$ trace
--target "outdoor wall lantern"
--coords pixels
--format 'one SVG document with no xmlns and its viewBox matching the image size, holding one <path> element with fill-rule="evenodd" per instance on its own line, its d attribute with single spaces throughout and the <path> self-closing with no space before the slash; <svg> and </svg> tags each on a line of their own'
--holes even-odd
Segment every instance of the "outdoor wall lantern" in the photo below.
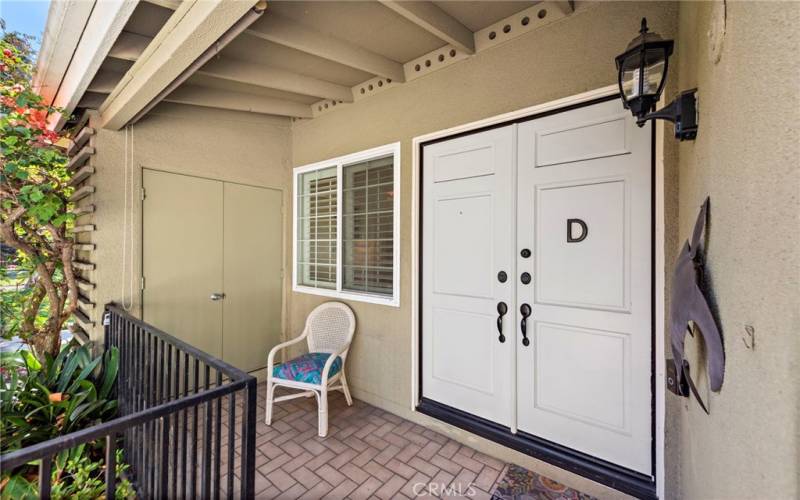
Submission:
<svg viewBox="0 0 800 500">
<path fill-rule="evenodd" d="M 673 51 L 674 42 L 670 40 L 663 40 L 660 35 L 648 31 L 646 18 L 642 18 L 640 34 L 629 43 L 624 53 L 616 57 L 620 93 L 625 108 L 630 110 L 637 119 L 638 126 L 643 127 L 646 121 L 653 119 L 663 119 L 673 122 L 675 126 L 675 137 L 681 140 L 695 140 L 697 133 L 696 89 L 684 91 L 672 102 L 661 110 L 654 110 L 664 88 L 668 69 L 668 61 Z"/>
</svg>

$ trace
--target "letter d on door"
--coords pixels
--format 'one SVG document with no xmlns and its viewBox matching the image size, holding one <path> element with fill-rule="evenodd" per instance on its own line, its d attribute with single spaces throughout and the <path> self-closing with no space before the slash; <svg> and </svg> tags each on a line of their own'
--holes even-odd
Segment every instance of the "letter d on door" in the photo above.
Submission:
<svg viewBox="0 0 800 500">
<path fill-rule="evenodd" d="M 570 243 L 581 242 L 587 237 L 588 233 L 588 228 L 586 224 L 583 220 L 575 218 L 567 219 L 567 242 Z M 580 234 L 576 237 L 574 234 L 574 229 L 576 225 L 580 227 Z"/>
</svg>

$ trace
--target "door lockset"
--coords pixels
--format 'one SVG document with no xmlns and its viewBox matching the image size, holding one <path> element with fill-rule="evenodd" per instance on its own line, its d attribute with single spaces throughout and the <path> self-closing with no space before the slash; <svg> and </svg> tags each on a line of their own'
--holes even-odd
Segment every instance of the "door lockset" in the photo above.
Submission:
<svg viewBox="0 0 800 500">
<path fill-rule="evenodd" d="M 210 296 L 210 300 L 214 301 L 218 301 L 224 299 L 226 295 L 224 294 L 226 293 L 212 293 Z"/>
<path fill-rule="evenodd" d="M 498 318 L 497 319 L 497 328 L 499 335 L 498 339 L 500 343 L 505 343 L 505 337 L 502 330 L 503 328 L 503 316 L 508 312 L 508 308 L 506 303 L 501 301 L 497 305 Z"/>
<path fill-rule="evenodd" d="M 523 337 L 522 344 L 526 347 L 530 345 L 530 341 L 527 336 L 527 318 L 531 315 L 532 311 L 531 307 L 528 303 L 521 304 L 520 311 L 522 317 L 520 325 Z"/>
<path fill-rule="evenodd" d="M 520 278 L 522 283 L 522 284 L 526 285 L 530 284 L 532 278 L 531 277 L 530 273 L 526 272 L 523 272 Z"/>
</svg>

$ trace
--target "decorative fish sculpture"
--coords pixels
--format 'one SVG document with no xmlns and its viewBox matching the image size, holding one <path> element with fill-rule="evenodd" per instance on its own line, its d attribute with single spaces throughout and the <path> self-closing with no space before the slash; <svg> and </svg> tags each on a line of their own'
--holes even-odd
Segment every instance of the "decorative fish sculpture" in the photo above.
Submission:
<svg viewBox="0 0 800 500">
<path fill-rule="evenodd" d="M 672 352 L 679 384 L 684 379 L 705 411 L 709 413 L 699 396 L 689 373 L 688 362 L 684 362 L 684 347 L 686 334 L 691 333 L 689 324 L 690 320 L 701 333 L 707 352 L 709 384 L 712 391 L 719 392 L 723 384 L 725 357 L 722 336 L 700 285 L 703 271 L 703 255 L 700 251 L 700 242 L 705 226 L 710 198 L 706 198 L 698 215 L 690 241 L 685 242 L 676 262 L 673 275 L 670 314 L 670 332 Z"/>
</svg>

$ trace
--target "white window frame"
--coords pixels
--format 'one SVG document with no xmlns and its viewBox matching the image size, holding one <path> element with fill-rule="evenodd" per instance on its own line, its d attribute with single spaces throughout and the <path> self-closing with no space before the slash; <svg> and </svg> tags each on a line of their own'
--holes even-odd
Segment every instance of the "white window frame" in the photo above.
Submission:
<svg viewBox="0 0 800 500">
<path fill-rule="evenodd" d="M 292 288 L 294 292 L 325 296 L 339 299 L 357 301 L 396 307 L 400 307 L 400 195 L 401 145 L 399 141 L 374 148 L 293 168 L 293 206 L 292 223 L 293 227 L 292 252 Z M 344 166 L 390 155 L 393 156 L 393 288 L 391 296 L 371 293 L 342 290 L 342 208 L 343 200 L 342 171 Z M 336 229 L 337 233 L 336 278 L 336 289 L 317 288 L 298 284 L 298 222 L 299 218 L 298 195 L 298 180 L 301 174 L 333 167 L 337 168 L 337 222 Z"/>
</svg>

